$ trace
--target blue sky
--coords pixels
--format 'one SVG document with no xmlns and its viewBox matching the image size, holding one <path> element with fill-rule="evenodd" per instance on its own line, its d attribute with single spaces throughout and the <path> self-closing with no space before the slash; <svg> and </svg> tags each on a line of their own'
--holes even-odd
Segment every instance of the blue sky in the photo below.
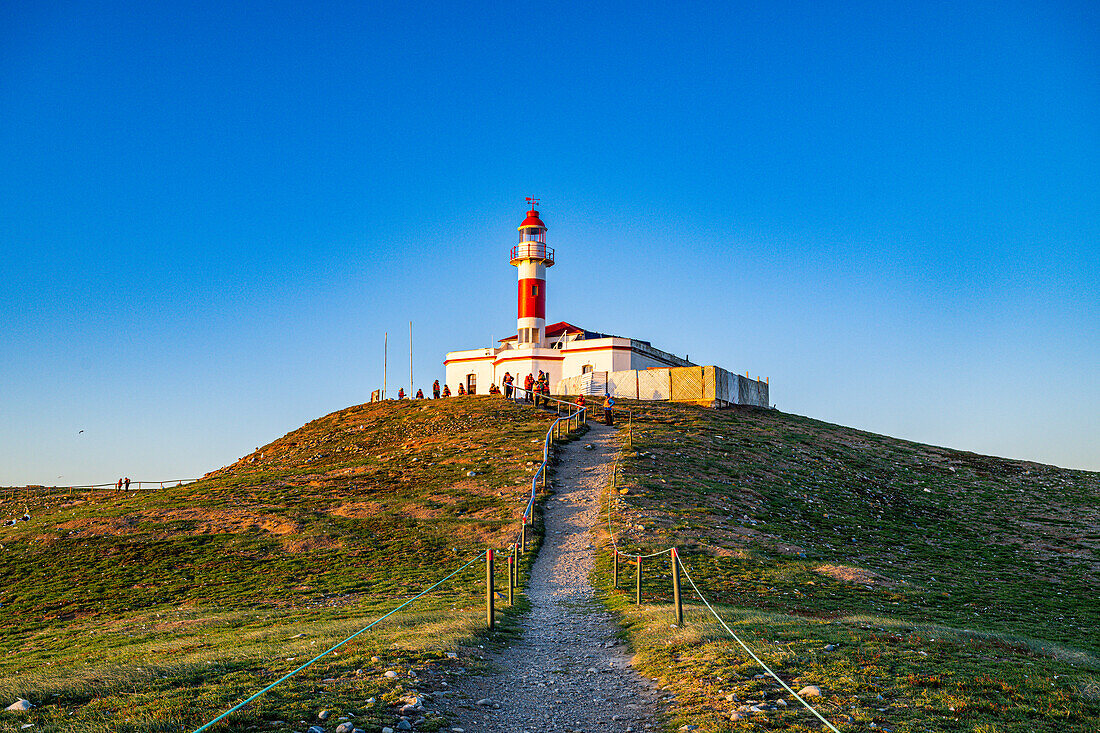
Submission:
<svg viewBox="0 0 1100 733">
<path fill-rule="evenodd" d="M 390 332 L 390 388 L 407 383 L 408 322 L 414 322 L 414 376 L 423 388 L 440 375 L 445 351 L 485 345 L 515 329 L 514 271 L 506 259 L 528 195 L 539 196 L 558 263 L 548 274 L 548 317 L 642 339 L 697 361 L 768 377 L 779 409 L 927 443 L 1100 471 L 1100 9 L 1093 3 L 725 3 L 528 5 L 506 4 L 136 3 L 9 3 L 0 5 L 0 278 L 0 486 L 190 477 L 212 470 L 322 414 L 363 401 L 382 383 L 382 335 Z"/>
</svg>

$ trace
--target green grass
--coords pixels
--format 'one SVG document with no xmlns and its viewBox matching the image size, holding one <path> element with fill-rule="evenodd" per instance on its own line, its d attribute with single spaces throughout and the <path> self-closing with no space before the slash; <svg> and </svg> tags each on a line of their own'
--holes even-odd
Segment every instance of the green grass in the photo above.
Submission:
<svg viewBox="0 0 1100 733">
<path fill-rule="evenodd" d="M 490 546 L 501 549 L 513 540 L 530 491 L 531 461 L 538 461 L 550 415 L 498 399 L 476 398 L 360 405 L 325 416 L 193 484 L 152 492 L 69 492 L 46 489 L 6 490 L 0 510 L 6 518 L 28 508 L 33 519 L 0 530 L 0 574 L 8 580 L 0 590 L 0 700 L 29 699 L 38 706 L 27 715 L 0 714 L 0 731 L 30 722 L 45 731 L 190 731 L 362 627 Z M 323 707 L 334 711 L 329 727 L 345 712 L 367 731 L 395 722 L 389 705 L 411 688 L 426 689 L 480 664 L 477 646 L 495 642 L 484 631 L 484 566 L 479 562 L 445 586 L 371 630 L 233 716 L 222 730 L 243 730 L 281 720 L 301 729 Z M 505 564 L 498 563 L 498 585 L 505 586 Z M 466 652 L 452 660 L 443 652 L 461 648 Z M 443 724 L 429 719 L 421 728 L 430 730 Z M 387 668 L 401 673 L 396 679 L 382 677 Z"/>
<path fill-rule="evenodd" d="M 828 691 L 819 704 L 837 726 L 863 730 L 872 723 L 898 731 L 1088 731 L 1100 728 L 1100 652 L 1097 557 L 1100 474 L 983 456 L 902 441 L 768 410 L 713 411 L 695 407 L 634 404 L 633 448 L 624 451 L 615 523 L 628 550 L 649 551 L 675 545 L 701 588 L 761 656 L 796 685 L 819 684 Z M 642 668 L 677 694 L 677 720 L 703 725 L 702 730 L 741 729 L 750 723 L 729 721 L 731 712 L 766 691 L 774 698 L 774 681 L 753 679 L 761 672 L 718 626 L 693 609 L 687 630 L 670 630 L 668 560 L 664 558 L 645 564 L 644 598 L 657 605 L 636 610 L 626 593 L 610 594 L 607 602 L 623 613 Z M 819 729 L 808 713 L 788 709 L 752 717 L 752 726 L 794 730 Z M 610 564 L 605 556 L 598 567 L 596 582 L 608 586 Z M 620 567 L 621 587 L 633 589 L 633 568 Z"/>
</svg>

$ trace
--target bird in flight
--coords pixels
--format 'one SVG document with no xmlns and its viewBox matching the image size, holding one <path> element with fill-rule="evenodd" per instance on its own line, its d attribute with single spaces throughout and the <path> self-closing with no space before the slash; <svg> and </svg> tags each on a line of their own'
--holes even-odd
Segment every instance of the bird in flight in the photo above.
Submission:
<svg viewBox="0 0 1100 733">
<path fill-rule="evenodd" d="M 82 430 L 78 431 L 78 434 L 82 434 L 84 432 L 83 428 Z"/>
</svg>

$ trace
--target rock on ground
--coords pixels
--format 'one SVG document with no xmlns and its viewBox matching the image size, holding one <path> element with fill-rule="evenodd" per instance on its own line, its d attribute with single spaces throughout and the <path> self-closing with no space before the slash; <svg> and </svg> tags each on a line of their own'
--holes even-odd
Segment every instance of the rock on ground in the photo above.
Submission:
<svg viewBox="0 0 1100 733">
<path fill-rule="evenodd" d="M 600 494 L 609 481 L 616 448 L 612 429 L 592 424 L 589 444 L 571 442 L 561 450 L 553 495 L 544 509 L 545 539 L 526 590 L 532 609 L 524 618 L 521 639 L 489 660 L 502 672 L 464 681 L 459 690 L 466 700 L 448 710 L 453 725 L 469 733 L 571 732 L 578 730 L 614 733 L 655 728 L 659 692 L 633 671 L 622 647 L 616 641 L 616 627 L 597 599 L 587 579 L 594 565 L 594 549 L 590 532 L 600 520 Z"/>
</svg>

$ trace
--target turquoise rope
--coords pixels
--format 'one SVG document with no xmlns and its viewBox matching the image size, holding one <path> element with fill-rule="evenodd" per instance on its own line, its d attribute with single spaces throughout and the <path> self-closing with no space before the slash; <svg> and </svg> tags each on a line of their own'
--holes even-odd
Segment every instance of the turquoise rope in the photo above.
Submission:
<svg viewBox="0 0 1100 733">
<path fill-rule="evenodd" d="M 229 715 L 237 711 L 291 677 L 310 666 L 324 656 L 337 649 L 383 620 L 436 588 L 473 564 L 486 553 L 482 552 L 472 560 L 433 585 L 400 605 L 352 635 L 312 659 L 237 705 L 228 710 L 209 722 L 192 732 L 201 733 Z"/>
</svg>

